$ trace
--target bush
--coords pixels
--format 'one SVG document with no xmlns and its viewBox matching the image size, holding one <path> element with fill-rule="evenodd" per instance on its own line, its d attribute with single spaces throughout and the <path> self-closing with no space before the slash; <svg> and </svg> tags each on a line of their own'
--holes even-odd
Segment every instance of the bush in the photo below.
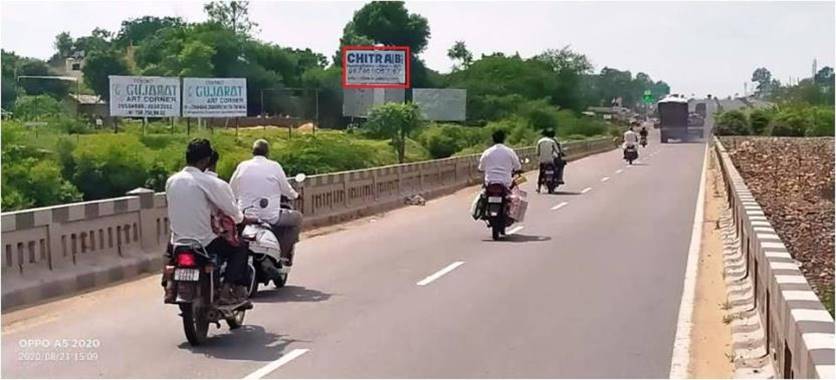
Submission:
<svg viewBox="0 0 836 380">
<path fill-rule="evenodd" d="M 806 136 L 828 136 L 833 137 L 836 132 L 834 125 L 834 109 L 831 107 L 816 107 L 811 110 L 813 118 L 813 123 L 805 131 Z"/>
<path fill-rule="evenodd" d="M 487 142 L 488 138 L 484 130 L 480 128 L 468 127 L 446 124 L 435 124 L 422 130 L 416 137 L 417 141 L 426 148 L 429 154 L 433 158 L 446 158 L 467 147 Z"/>
<path fill-rule="evenodd" d="M 751 129 L 754 134 L 758 135 L 762 135 L 766 133 L 769 125 L 771 121 L 774 116 L 774 111 L 770 109 L 756 109 L 751 112 L 749 117 Z"/>
<path fill-rule="evenodd" d="M 59 102 L 51 96 L 45 95 L 37 95 L 35 96 L 21 96 L 17 98 L 13 112 L 16 118 L 23 120 L 30 120 L 59 117 L 64 113 L 64 110 Z"/>
<path fill-rule="evenodd" d="M 792 108 L 792 109 L 781 110 L 771 122 L 769 130 L 769 135 L 774 136 L 788 136 L 795 137 L 804 136 L 807 127 L 813 124 L 813 121 L 811 115 L 803 109 Z"/>
<path fill-rule="evenodd" d="M 751 131 L 748 120 L 745 113 L 737 110 L 724 112 L 719 115 L 715 129 L 715 135 L 750 135 Z"/>
<path fill-rule="evenodd" d="M 86 200 L 91 200 L 123 195 L 134 188 L 143 186 L 148 178 L 149 163 L 154 156 L 152 152 L 142 144 L 136 136 L 125 134 L 102 134 L 77 146 L 72 155 L 75 166 L 75 171 L 71 180 L 82 192 Z"/>
</svg>

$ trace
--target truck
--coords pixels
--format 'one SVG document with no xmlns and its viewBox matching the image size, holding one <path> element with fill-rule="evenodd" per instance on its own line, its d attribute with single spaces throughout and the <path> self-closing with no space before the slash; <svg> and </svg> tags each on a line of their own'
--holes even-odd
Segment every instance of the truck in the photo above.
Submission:
<svg viewBox="0 0 836 380">
<path fill-rule="evenodd" d="M 703 138 L 703 126 L 693 126 L 689 112 L 688 101 L 682 97 L 668 96 L 658 102 L 657 106 L 660 122 L 660 131 L 661 143 L 668 143 L 669 139 L 676 139 L 680 141 L 690 141 Z"/>
</svg>

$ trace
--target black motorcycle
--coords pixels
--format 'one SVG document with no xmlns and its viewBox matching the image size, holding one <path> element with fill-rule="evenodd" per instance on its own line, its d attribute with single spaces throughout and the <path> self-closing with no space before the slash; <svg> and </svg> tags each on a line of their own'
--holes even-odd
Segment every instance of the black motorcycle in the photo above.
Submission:
<svg viewBox="0 0 836 380">
<path fill-rule="evenodd" d="M 187 339 L 191 345 L 196 346 L 205 343 L 208 333 L 209 324 L 213 323 L 220 329 L 220 320 L 225 320 L 231 330 L 243 326 L 246 310 L 252 308 L 251 304 L 245 303 L 237 305 L 220 305 L 219 301 L 226 265 L 215 255 L 208 253 L 198 241 L 189 241 L 184 243 L 173 244 L 168 262 L 164 269 L 163 282 L 166 304 L 177 304 L 180 308 L 184 331 Z M 247 274 L 252 287 L 255 274 L 251 261 L 247 266 Z"/>
<path fill-rule="evenodd" d="M 553 194 L 555 190 L 559 185 L 557 171 L 557 167 L 552 163 L 540 164 L 540 173 L 539 177 L 542 181 L 538 185 L 538 190 L 541 185 L 546 185 L 549 194 Z"/>
<path fill-rule="evenodd" d="M 633 161 L 637 160 L 638 158 L 638 151 L 635 145 L 629 145 L 631 146 L 627 146 L 624 150 L 624 158 L 628 163 L 628 164 L 632 165 Z"/>
</svg>

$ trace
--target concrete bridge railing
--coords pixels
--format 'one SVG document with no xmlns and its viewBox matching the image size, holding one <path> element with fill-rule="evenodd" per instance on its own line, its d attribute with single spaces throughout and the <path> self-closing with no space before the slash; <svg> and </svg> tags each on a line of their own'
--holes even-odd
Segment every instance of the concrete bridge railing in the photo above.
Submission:
<svg viewBox="0 0 836 380">
<path fill-rule="evenodd" d="M 743 180 L 722 143 L 715 137 L 714 144 L 724 177 L 726 195 L 731 208 L 737 236 L 745 261 L 745 277 L 750 277 L 754 291 L 754 303 L 764 329 L 767 350 L 776 365 L 779 378 L 836 378 L 836 368 L 834 364 L 834 351 L 836 344 L 834 337 L 834 319 L 826 310 L 813 291 L 783 242 L 777 234 Z"/>
<path fill-rule="evenodd" d="M 2 213 L 2 309 L 28 304 L 133 277 L 141 273 L 158 271 L 162 262 L 162 253 L 169 235 L 169 225 L 165 193 L 137 192 L 124 197 Z M 479 154 L 444 159 L 311 176 L 299 187 L 301 196 L 294 205 L 304 213 L 306 227 L 327 225 L 392 209 L 403 205 L 405 197 L 417 194 L 431 198 L 479 183 L 482 175 L 477 170 Z M 612 149 L 616 146 L 609 139 L 565 143 L 570 160 Z M 519 156 L 533 158 L 527 169 L 535 168 L 534 147 L 517 149 Z"/>
</svg>

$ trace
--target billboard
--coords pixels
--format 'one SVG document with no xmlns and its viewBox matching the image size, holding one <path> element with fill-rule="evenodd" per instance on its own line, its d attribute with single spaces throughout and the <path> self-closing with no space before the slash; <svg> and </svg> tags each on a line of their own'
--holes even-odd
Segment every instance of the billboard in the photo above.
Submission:
<svg viewBox="0 0 836 380">
<path fill-rule="evenodd" d="M 435 121 L 464 121 L 466 118 L 466 89 L 438 89 L 434 88 L 424 89 L 417 88 L 412 90 L 412 100 L 419 108 L 424 119 Z"/>
<path fill-rule="evenodd" d="M 410 88 L 410 49 L 406 46 L 343 46 L 342 51 L 342 84 L 344 88 Z"/>
<path fill-rule="evenodd" d="M 143 117 L 175 117 L 180 116 L 180 78 L 172 77 L 115 76 L 109 76 L 110 110 L 110 116 Z"/>
<path fill-rule="evenodd" d="M 217 117 L 247 117 L 247 89 L 246 78 L 183 78 L 183 116 L 208 118 Z"/>
<path fill-rule="evenodd" d="M 373 89 L 369 88 L 361 88 L 357 89 L 343 89 L 343 116 L 352 117 L 366 117 L 370 109 L 374 106 L 386 103 L 403 103 L 405 99 L 405 89 L 389 88 L 384 89 L 378 88 Z"/>
</svg>

